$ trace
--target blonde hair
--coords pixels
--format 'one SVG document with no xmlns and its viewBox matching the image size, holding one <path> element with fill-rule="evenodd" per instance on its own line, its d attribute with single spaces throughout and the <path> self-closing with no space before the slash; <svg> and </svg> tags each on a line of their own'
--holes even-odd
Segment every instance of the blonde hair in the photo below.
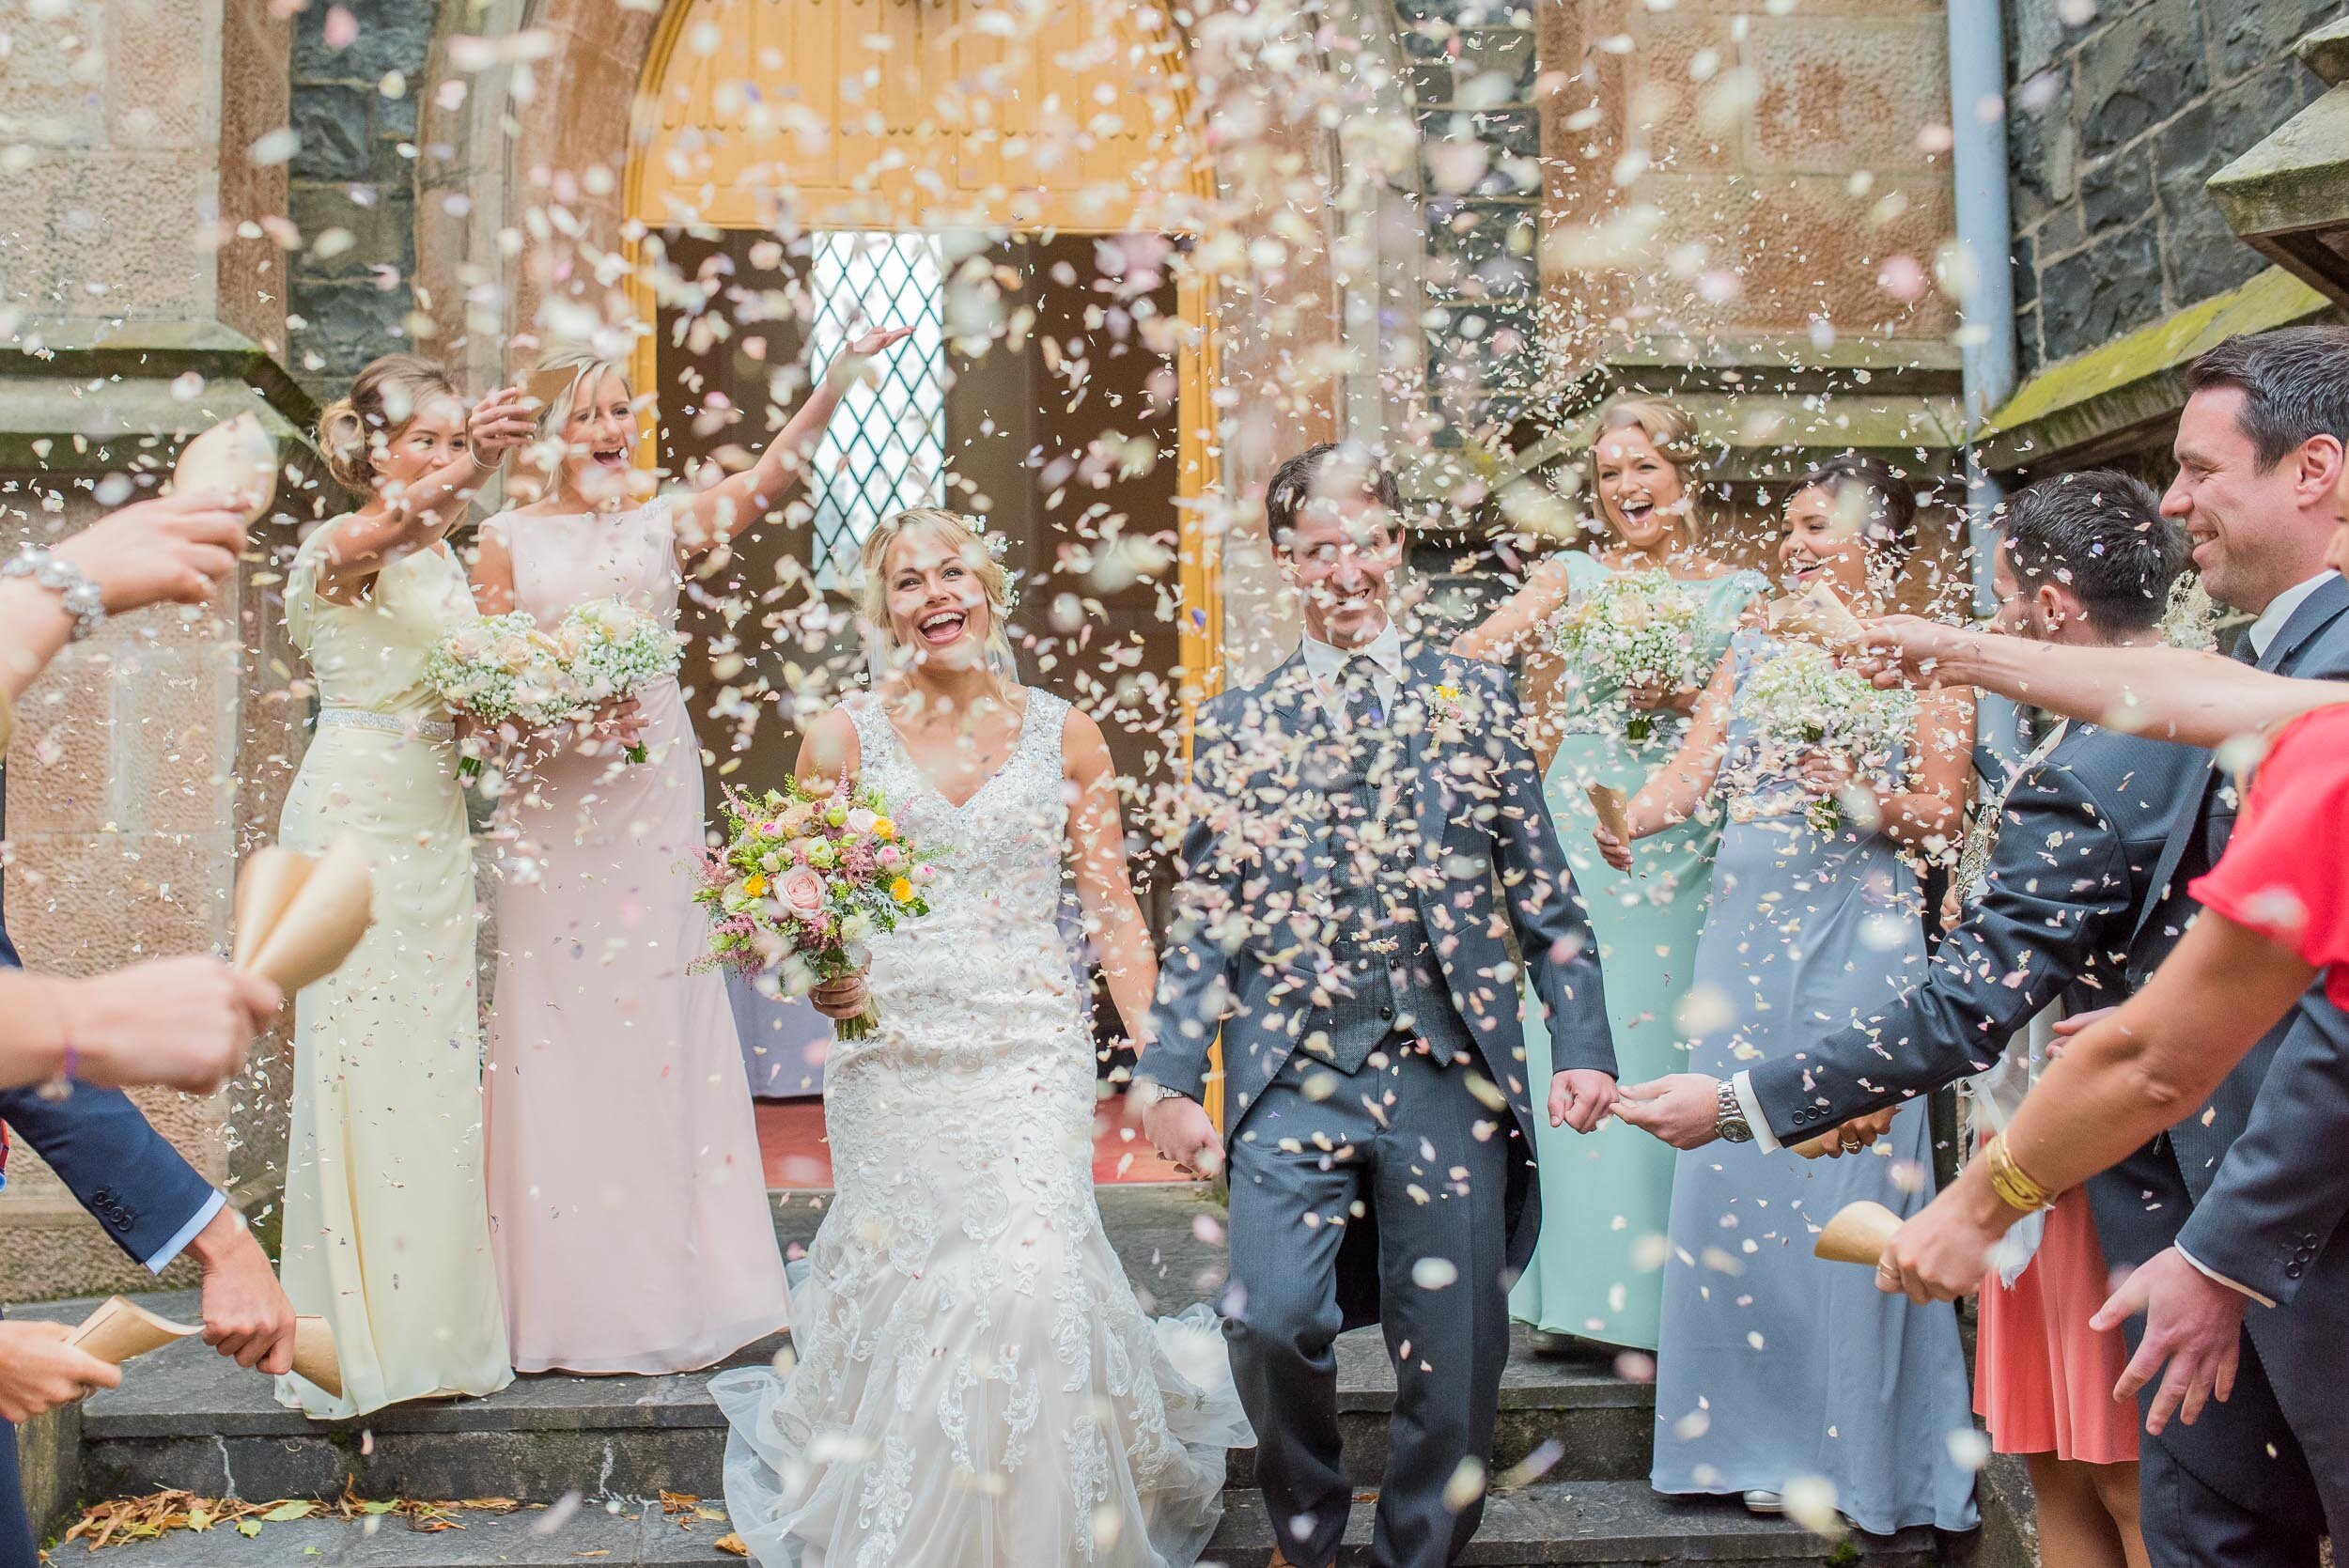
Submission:
<svg viewBox="0 0 2349 1568">
<path fill-rule="evenodd" d="M 366 365 L 354 380 L 349 394 L 322 409 L 317 429 L 319 445 L 330 476 L 347 490 L 365 493 L 372 489 L 377 443 L 390 442 L 427 404 L 442 397 L 462 400 L 455 381 L 441 364 L 413 354 L 397 353 L 379 357 Z"/>
<path fill-rule="evenodd" d="M 991 664 L 1007 673 L 1016 664 L 1007 634 L 1014 588 L 1010 572 L 989 549 L 987 538 L 968 518 L 944 508 L 923 506 L 903 509 L 880 520 L 863 540 L 860 552 L 860 612 L 877 649 L 893 652 L 896 645 L 888 613 L 887 554 L 898 539 L 911 533 L 924 533 L 961 557 L 976 575 L 989 610 L 989 628 L 986 647 Z"/>
<path fill-rule="evenodd" d="M 1673 470 L 1689 503 L 1687 523 L 1691 541 L 1703 532 L 1703 520 L 1697 507 L 1700 497 L 1700 479 L 1691 472 L 1700 465 L 1702 455 L 1695 438 L 1693 422 L 1677 405 L 1659 399 L 1630 396 L 1609 404 L 1601 412 L 1590 449 L 1591 494 L 1596 497 L 1596 448 L 1607 433 L 1630 428 L 1641 430 Z"/>
<path fill-rule="evenodd" d="M 571 349 L 553 352 L 545 357 L 528 378 L 528 391 L 542 403 L 537 417 L 537 435 L 542 440 L 560 434 L 578 404 L 583 386 L 591 396 L 606 375 L 616 377 L 633 398 L 633 389 L 627 369 L 619 362 L 599 358 L 590 350 Z"/>
</svg>

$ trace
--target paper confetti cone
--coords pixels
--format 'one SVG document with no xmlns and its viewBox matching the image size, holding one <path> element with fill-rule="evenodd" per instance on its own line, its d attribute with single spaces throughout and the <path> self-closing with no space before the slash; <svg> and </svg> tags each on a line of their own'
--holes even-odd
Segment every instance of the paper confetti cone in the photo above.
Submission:
<svg viewBox="0 0 2349 1568">
<path fill-rule="evenodd" d="M 1828 1221 L 1814 1244 L 1814 1254 L 1821 1259 L 1874 1266 L 1880 1262 L 1885 1248 L 1903 1222 L 1900 1217 L 1880 1203 L 1863 1199 L 1844 1206 Z"/>
<path fill-rule="evenodd" d="M 248 523 L 267 510 L 274 497 L 277 479 L 277 445 L 250 412 L 200 432 L 183 450 L 174 470 L 174 492 L 216 491 L 243 498 Z"/>
<path fill-rule="evenodd" d="M 335 1398 L 342 1398 L 344 1391 L 335 1340 L 331 1326 L 325 1318 L 318 1316 L 298 1316 L 296 1322 L 293 1365 L 294 1373 Z"/>
<path fill-rule="evenodd" d="M 314 863 L 309 858 L 278 846 L 267 846 L 254 852 L 247 860 L 237 880 L 234 906 L 235 939 L 231 962 L 239 969 L 251 970 L 254 953 L 308 877 Z"/>
<path fill-rule="evenodd" d="M 115 1296 L 102 1303 L 70 1334 L 69 1343 L 103 1361 L 119 1367 L 132 1358 L 201 1333 L 201 1326 L 178 1323 L 160 1316 L 121 1296 Z M 332 1327 L 322 1316 L 296 1316 L 292 1370 L 338 1399 L 344 1391 Z"/>
<path fill-rule="evenodd" d="M 1609 785 L 1595 784 L 1588 787 L 1586 793 L 1600 825 L 1616 839 L 1626 845 L 1633 842 L 1627 816 L 1627 799 L 1621 789 Z"/>
<path fill-rule="evenodd" d="M 289 900 L 252 947 L 250 960 L 238 966 L 271 978 L 289 1000 L 303 987 L 332 973 L 344 962 L 371 923 L 372 877 L 366 856 L 356 838 L 345 833 L 317 861 Z"/>
</svg>

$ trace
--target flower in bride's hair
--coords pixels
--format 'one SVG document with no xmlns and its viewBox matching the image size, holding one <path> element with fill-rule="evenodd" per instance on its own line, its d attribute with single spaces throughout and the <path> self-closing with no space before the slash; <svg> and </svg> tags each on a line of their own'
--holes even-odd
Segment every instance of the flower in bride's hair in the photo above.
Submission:
<svg viewBox="0 0 2349 1568">
<path fill-rule="evenodd" d="M 776 886 L 776 896 L 793 914 L 805 918 L 819 914 L 825 906 L 825 889 L 821 878 L 806 868 L 797 868 L 782 876 Z"/>
</svg>

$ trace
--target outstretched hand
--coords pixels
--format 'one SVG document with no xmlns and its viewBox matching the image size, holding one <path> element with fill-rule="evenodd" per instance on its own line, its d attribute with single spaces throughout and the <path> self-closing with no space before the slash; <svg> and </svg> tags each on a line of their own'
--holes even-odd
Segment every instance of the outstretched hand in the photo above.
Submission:
<svg viewBox="0 0 2349 1568">
<path fill-rule="evenodd" d="M 1719 1080 L 1708 1075 L 1691 1072 L 1671 1075 L 1641 1084 L 1625 1086 L 1613 1111 L 1620 1120 L 1638 1127 L 1678 1150 L 1690 1150 L 1714 1141 L 1719 1119 Z"/>
<path fill-rule="evenodd" d="M 1857 643 L 1840 655 L 1842 661 L 1859 671 L 1880 688 L 1911 687 L 1937 689 L 1946 683 L 1941 671 L 1968 642 L 1983 634 L 1971 628 L 1946 624 L 1913 615 L 1896 614 L 1867 621 Z"/>
<path fill-rule="evenodd" d="M 1213 1177 L 1222 1167 L 1226 1156 L 1223 1144 L 1212 1119 L 1199 1102 L 1178 1094 L 1160 1100 L 1144 1112 L 1143 1119 L 1143 1133 L 1163 1158 L 1201 1176 Z"/>
<path fill-rule="evenodd" d="M 1571 1126 L 1578 1133 L 1592 1132 L 1616 1104 L 1620 1094 L 1614 1077 L 1595 1069 L 1571 1069 L 1554 1074 L 1547 1104 L 1551 1126 Z"/>
<path fill-rule="evenodd" d="M 2146 1432 L 2159 1436 L 2173 1414 L 2186 1424 L 2194 1424 L 2209 1399 L 2229 1400 L 2239 1366 L 2242 1319 L 2248 1297 L 2202 1273 L 2173 1245 L 2128 1275 L 2091 1320 L 2092 1328 L 2108 1332 L 2140 1311 L 2148 1317 L 2139 1346 L 2112 1391 L 2115 1400 L 2132 1399 L 2158 1374 L 2163 1379 L 2146 1417 Z"/>
</svg>

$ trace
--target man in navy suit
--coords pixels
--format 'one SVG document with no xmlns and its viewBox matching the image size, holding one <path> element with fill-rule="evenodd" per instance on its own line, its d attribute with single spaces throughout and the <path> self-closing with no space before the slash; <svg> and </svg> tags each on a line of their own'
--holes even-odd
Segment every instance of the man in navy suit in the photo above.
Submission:
<svg viewBox="0 0 2349 1568">
<path fill-rule="evenodd" d="M 1217 1130 L 1200 1105 L 1209 1045 L 1221 1030 L 1229 1136 L 1231 1279 L 1223 1302 L 1236 1379 L 1258 1439 L 1256 1475 L 1279 1535 L 1276 1562 L 1323 1568 L 1335 1561 L 1352 1495 L 1340 1452 L 1334 1342 L 1342 1328 L 1381 1322 L 1399 1381 L 1374 1531 L 1376 1556 L 1395 1568 L 1436 1568 L 1454 1560 L 1478 1527 L 1484 1490 L 1457 1485 L 1489 1460 L 1508 1335 L 1506 1287 L 1532 1250 L 1540 1212 L 1530 1163 L 1534 1113 L 1589 1131 L 1614 1098 L 1614 1064 L 1595 951 L 1501 670 L 1404 643 L 1390 614 L 1388 581 L 1402 553 L 1392 479 L 1360 452 L 1321 445 L 1284 464 L 1268 488 L 1266 509 L 1283 573 L 1303 598 L 1304 644 L 1263 683 L 1212 699 L 1200 713 L 1181 903 L 1135 1091 L 1159 1150 L 1197 1170 L 1221 1152 Z M 1530 1062 L 1520 1026 L 1520 974 L 1549 1013 L 1548 1051 Z"/>
<path fill-rule="evenodd" d="M 241 1365 L 273 1374 L 290 1371 L 294 1313 L 262 1250 L 222 1193 L 201 1178 L 121 1093 L 77 1083 L 63 1096 L 51 1098 L 36 1088 L 0 1092 L 0 1120 L 46 1161 L 126 1254 L 158 1274 L 184 1250 L 195 1257 L 201 1270 L 204 1339 Z M 0 1568 L 34 1568 L 38 1557 L 20 1485 L 14 1427 L 0 1421 Z M 0 926 L 0 967 L 18 967 L 18 955 Z"/>
</svg>

